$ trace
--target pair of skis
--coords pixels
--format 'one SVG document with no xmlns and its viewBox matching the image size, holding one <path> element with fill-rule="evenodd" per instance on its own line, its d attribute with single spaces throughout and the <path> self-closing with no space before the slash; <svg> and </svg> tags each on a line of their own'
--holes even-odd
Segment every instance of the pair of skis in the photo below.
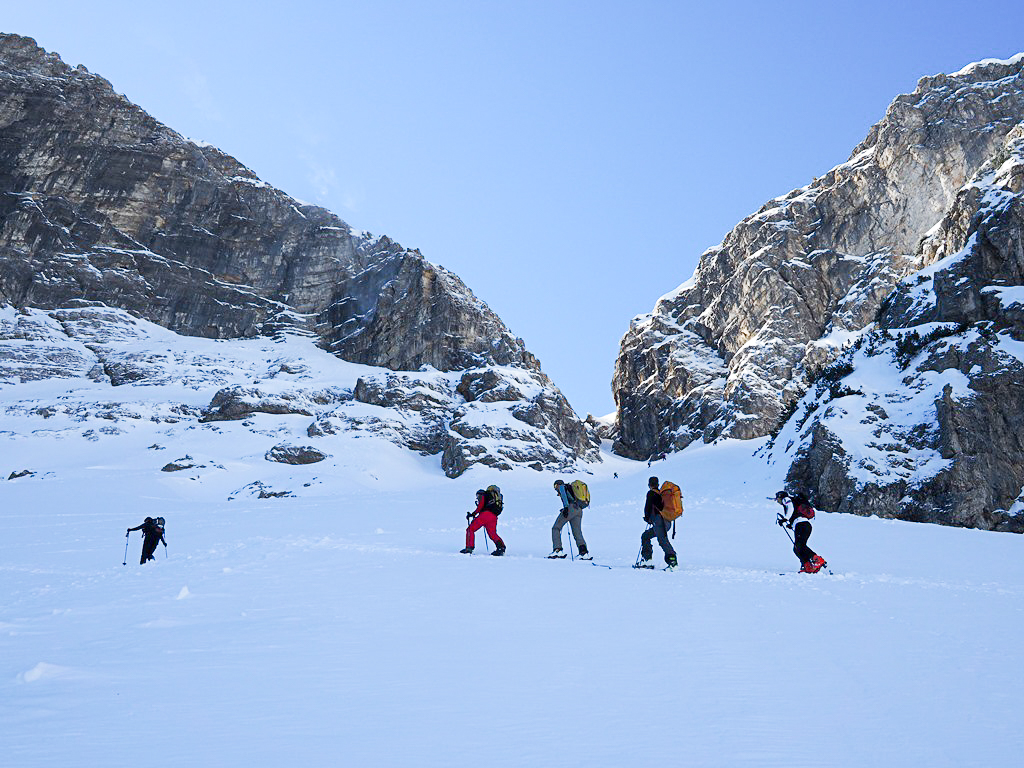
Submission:
<svg viewBox="0 0 1024 768">
<path fill-rule="evenodd" d="M 553 553 L 545 557 L 547 559 L 551 559 L 556 560 L 561 559 L 565 559 L 569 556 L 566 553 L 562 552 L 559 554 Z M 593 561 L 593 557 L 589 554 L 579 555 L 574 558 L 582 561 L 591 562 Z"/>
</svg>

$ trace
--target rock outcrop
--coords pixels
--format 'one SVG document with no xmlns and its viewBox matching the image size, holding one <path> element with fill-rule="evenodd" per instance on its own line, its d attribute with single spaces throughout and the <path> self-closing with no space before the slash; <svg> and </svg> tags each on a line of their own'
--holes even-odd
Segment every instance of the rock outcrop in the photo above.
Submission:
<svg viewBox="0 0 1024 768">
<path fill-rule="evenodd" d="M 946 215 L 961 188 L 1004 148 L 1008 134 L 1024 117 L 1024 55 L 1007 62 L 986 61 L 955 74 L 923 78 L 914 93 L 898 97 L 849 160 L 803 188 L 771 201 L 736 227 L 722 243 L 703 254 L 693 278 L 659 300 L 653 312 L 635 319 L 623 339 L 613 378 L 618 423 L 617 452 L 640 460 L 684 447 L 694 440 L 712 441 L 720 437 L 755 438 L 778 430 L 821 369 L 837 357 L 843 346 L 873 322 L 884 299 L 903 278 L 920 268 L 919 241 Z"/>
<path fill-rule="evenodd" d="M 263 452 L 269 460 L 287 463 L 326 461 L 335 445 L 355 438 L 372 437 L 436 458 L 447 475 L 456 478 L 475 464 L 506 470 L 521 466 L 571 472 L 579 463 L 600 461 L 596 428 L 581 422 L 558 391 L 542 373 L 517 366 L 489 366 L 448 373 L 429 368 L 412 372 L 398 372 L 340 361 L 301 335 L 272 339 L 218 341 L 182 336 L 118 310 L 103 308 L 43 311 L 0 308 L 0 387 L 6 397 L 2 412 L 48 423 L 45 431 L 61 437 L 126 434 L 141 422 L 176 425 L 187 432 L 198 428 L 227 435 L 221 461 L 227 461 L 236 429 L 276 441 Z M 163 466 L 168 473 L 217 465 L 211 458 L 198 463 L 188 456 Z M 19 387 L 47 380 L 63 380 L 61 387 L 46 387 L 18 399 Z M 196 450 L 211 451 L 207 435 Z"/>
</svg>

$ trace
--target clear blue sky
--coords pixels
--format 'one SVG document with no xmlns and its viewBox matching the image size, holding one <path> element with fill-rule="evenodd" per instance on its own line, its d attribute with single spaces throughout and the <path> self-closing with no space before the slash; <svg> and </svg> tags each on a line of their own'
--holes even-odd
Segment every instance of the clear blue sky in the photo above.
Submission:
<svg viewBox="0 0 1024 768">
<path fill-rule="evenodd" d="M 326 2 L 47 2 L 5 4 L 1 30 L 30 36 L 72 65 L 83 64 L 158 119 L 186 136 L 216 144 L 288 194 L 333 210 L 355 228 L 386 234 L 457 273 L 527 344 L 579 413 L 605 414 L 613 409 L 610 381 L 618 344 L 632 316 L 650 311 L 656 299 L 690 277 L 703 250 L 716 244 L 746 214 L 844 161 L 897 94 L 913 90 L 920 76 L 957 70 L 978 58 L 1006 58 L 1024 49 L 1024 2 L 1010 2 L 699 2 L 459 2 L 454 0 Z"/>
</svg>

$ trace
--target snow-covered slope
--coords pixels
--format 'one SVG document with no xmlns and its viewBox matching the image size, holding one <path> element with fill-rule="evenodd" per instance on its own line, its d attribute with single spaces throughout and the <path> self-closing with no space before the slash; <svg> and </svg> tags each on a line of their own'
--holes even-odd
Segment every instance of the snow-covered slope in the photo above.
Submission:
<svg viewBox="0 0 1024 768">
<path fill-rule="evenodd" d="M 150 450 L 165 463 L 184 456 L 165 456 L 162 448 L 175 443 L 195 461 L 214 466 L 237 460 L 237 434 L 251 433 L 260 437 L 261 455 L 280 444 L 317 449 L 326 459 L 352 441 L 371 437 L 434 457 L 451 477 L 478 463 L 504 470 L 516 465 L 570 469 L 578 463 L 572 445 L 587 446 L 593 439 L 557 390 L 542 373 L 517 366 L 489 366 L 445 373 L 428 368 L 415 372 L 400 372 L 345 362 L 316 347 L 308 337 L 286 333 L 273 338 L 221 341 L 182 336 L 117 309 L 95 308 L 46 311 L 0 308 L 0 435 L 55 441 L 83 437 L 95 441 L 129 433 L 149 436 Z M 253 474 L 253 489 L 263 490 L 272 472 L 265 461 Z M 17 470 L 48 471 L 44 450 L 39 465 Z M 591 462 L 600 458 L 595 446 L 583 453 Z M 305 493 L 304 487 L 291 487 L 273 492 Z M 196 456 L 199 444 L 208 445 L 206 456 Z"/>
<path fill-rule="evenodd" d="M 749 454 L 761 441 L 695 446 L 651 467 L 607 454 L 587 478 L 594 500 L 583 523 L 596 563 L 546 560 L 557 505 L 550 472 L 472 468 L 455 480 L 444 478 L 436 462 L 371 434 L 351 434 L 330 445 L 331 460 L 300 467 L 268 462 L 263 454 L 309 416 L 256 414 L 246 421 L 195 423 L 145 405 L 143 388 L 118 387 L 138 402 L 118 405 L 143 417 L 103 422 L 110 386 L 69 393 L 51 379 L 18 386 L 55 411 L 49 418 L 7 412 L 0 424 L 0 470 L 46 469 L 0 484 L 0 560 L 5 598 L 0 605 L 0 729 L 5 764 L 20 768 L 150 766 L 618 766 L 640 764 L 703 766 L 960 766 L 1013 764 L 1024 745 L 1014 714 L 1023 703 L 1024 673 L 1012 661 L 1012 645 L 1024 622 L 1024 537 L 821 513 L 810 543 L 830 562 L 834 575 L 798 576 L 788 537 L 774 525 L 777 470 Z M 682 485 L 686 509 L 675 540 L 683 567 L 676 573 L 635 571 L 646 477 L 653 471 Z M 498 527 L 509 548 L 505 558 L 458 554 L 474 490 L 492 482 L 502 485 L 506 506 Z M 138 566 L 140 535 L 123 533 L 149 515 L 166 517 L 168 546 L 153 564 Z M 254 479 L 297 494 L 277 499 L 235 492 Z M 184 380 L 150 387 L 158 402 L 171 401 L 159 388 L 174 388 L 185 404 L 190 383 Z M 188 452 L 198 466 L 173 473 L 160 467 Z"/>
</svg>

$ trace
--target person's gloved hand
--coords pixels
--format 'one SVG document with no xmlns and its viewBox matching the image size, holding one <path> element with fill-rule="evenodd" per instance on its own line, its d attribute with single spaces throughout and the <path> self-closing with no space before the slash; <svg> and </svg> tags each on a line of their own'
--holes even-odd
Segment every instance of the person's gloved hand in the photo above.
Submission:
<svg viewBox="0 0 1024 768">
<path fill-rule="evenodd" d="M 569 512 L 568 508 L 564 508 L 561 512 L 561 516 L 567 520 L 569 516 Z"/>
</svg>

